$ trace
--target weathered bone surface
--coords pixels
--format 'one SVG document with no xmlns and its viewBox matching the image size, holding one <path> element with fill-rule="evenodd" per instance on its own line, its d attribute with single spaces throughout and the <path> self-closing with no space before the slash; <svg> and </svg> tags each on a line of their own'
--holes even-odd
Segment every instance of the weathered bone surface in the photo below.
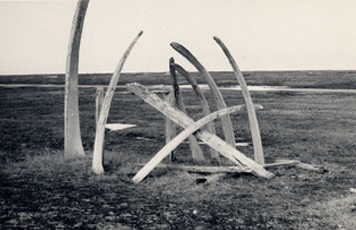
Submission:
<svg viewBox="0 0 356 230">
<path fill-rule="evenodd" d="M 166 119 L 165 136 L 166 140 L 166 144 L 168 144 L 177 134 L 177 126 L 174 122 L 167 118 Z M 165 99 L 169 105 L 173 107 L 177 107 L 173 89 L 172 87 L 168 95 L 167 94 Z M 171 162 L 175 161 L 175 155 L 174 151 L 171 151 L 169 155 L 170 160 Z"/>
<path fill-rule="evenodd" d="M 210 114 L 211 112 L 207 101 L 203 93 L 198 84 L 195 80 L 184 68 L 179 65 L 175 63 L 171 64 L 179 73 L 185 77 L 185 79 L 189 82 L 198 98 L 200 102 L 202 109 L 204 115 L 206 116 Z M 211 148 L 210 147 L 210 151 L 211 157 L 213 162 L 220 164 L 220 159 L 218 153 L 215 149 Z M 215 127 L 213 122 L 208 122 L 207 127 L 208 131 L 213 134 L 217 134 L 216 133 Z"/>
<path fill-rule="evenodd" d="M 178 43 L 173 42 L 171 45 L 174 49 L 192 63 L 192 64 L 203 76 L 207 82 L 212 93 L 218 108 L 219 109 L 223 109 L 227 107 L 224 100 L 222 95 L 217 86 L 215 82 L 209 73 L 198 60 L 194 57 L 192 53 L 183 46 Z M 228 143 L 235 148 L 236 144 L 235 139 L 235 137 L 231 120 L 229 115 L 226 115 L 221 118 L 222 125 L 227 143 Z"/>
<path fill-rule="evenodd" d="M 75 14 L 73 20 L 68 50 L 66 66 L 65 81 L 65 100 L 64 115 L 65 119 L 64 130 L 64 154 L 66 157 L 73 156 L 83 156 L 85 155 L 82 143 L 80 127 L 79 113 L 78 90 L 78 76 L 79 54 L 82 31 L 83 26 L 85 17 L 89 2 L 89 0 L 79 0 L 77 4 Z"/>
<path fill-rule="evenodd" d="M 96 125 L 98 122 L 100 112 L 103 102 L 105 94 L 104 92 L 104 88 L 102 86 L 98 86 L 100 87 L 97 87 L 96 98 L 96 111 L 95 115 L 96 121 Z"/>
<path fill-rule="evenodd" d="M 159 164 L 154 168 L 161 168 L 174 169 L 178 170 L 191 172 L 196 173 L 251 173 L 251 169 L 247 166 L 238 165 L 234 166 L 205 166 L 187 165 L 167 164 Z M 144 166 L 143 164 L 139 164 L 140 166 Z"/>
<path fill-rule="evenodd" d="M 240 70 L 234 59 L 227 48 L 224 44 L 219 38 L 215 36 L 214 39 L 222 49 L 225 54 L 227 57 L 232 67 L 239 84 L 241 88 L 242 93 L 246 103 L 249 120 L 254 150 L 254 158 L 256 162 L 260 164 L 264 164 L 264 157 L 261 139 L 259 127 L 257 119 L 255 110 L 254 109 L 252 100 L 248 89 L 246 83 Z"/>
<path fill-rule="evenodd" d="M 214 148 L 226 157 L 238 165 L 242 164 L 251 167 L 252 173 L 258 176 L 269 179 L 274 177 L 274 174 L 267 171 L 260 165 L 248 158 L 242 153 L 235 148 L 225 142 L 215 135 L 203 130 L 200 131 L 196 131 L 195 135 L 204 142 L 208 145 Z M 126 85 L 129 90 L 151 105 L 166 116 L 177 124 L 183 127 L 183 128 L 187 128 L 192 125 L 194 126 L 194 121 L 184 113 L 172 107 L 167 103 L 161 99 L 156 95 L 152 93 L 145 87 L 137 83 L 133 83 Z M 145 173 L 141 173 L 140 177 L 136 176 L 135 181 L 137 182 L 141 181 L 145 176 L 141 176 Z M 187 131 L 185 135 L 189 135 L 191 131 Z M 168 144 L 163 148 L 171 148 Z M 185 136 L 178 144 L 182 142 L 186 138 Z M 152 164 L 147 164 L 147 169 Z M 208 120 L 204 125 L 212 120 Z M 164 154 L 160 154 L 161 158 Z M 175 138 L 178 138 L 180 134 Z M 164 150 L 165 152 L 168 150 Z"/>
<path fill-rule="evenodd" d="M 209 122 L 226 114 L 230 113 L 235 112 L 241 109 L 241 106 L 236 106 L 227 108 L 213 113 L 203 118 L 189 126 L 169 143 L 163 148 L 144 166 L 136 175 L 133 179 L 134 183 L 138 183 L 144 179 L 160 162 L 184 140 L 190 135 L 200 128 L 205 125 Z M 230 155 L 230 159 L 242 168 L 245 168 L 241 165 Z"/>
<path fill-rule="evenodd" d="M 165 164 L 159 164 L 155 167 L 158 168 L 164 168 L 173 169 L 191 172 L 196 173 L 249 173 L 251 172 L 251 168 L 247 166 L 205 166 L 187 165 Z M 272 168 L 282 166 L 295 166 L 299 164 L 304 164 L 297 160 L 285 160 L 287 161 L 273 163 L 269 164 L 264 164 L 263 167 L 266 168 Z M 143 164 L 139 164 L 137 165 L 144 166 L 144 164 Z"/>
<path fill-rule="evenodd" d="M 107 124 L 106 123 L 105 128 L 110 130 L 110 132 L 115 131 L 122 130 L 135 127 L 138 126 L 134 124 L 130 124 L 114 123 L 110 123 L 112 124 Z"/>
<path fill-rule="evenodd" d="M 142 30 L 135 38 L 130 45 L 119 62 L 110 82 L 106 92 L 101 111 L 100 112 L 99 119 L 97 124 L 95 140 L 93 156 L 92 167 L 93 173 L 100 174 L 104 172 L 102 160 L 103 156 L 104 139 L 105 133 L 105 126 L 109 112 L 116 85 L 120 77 L 123 66 L 130 53 L 130 52 L 143 32 Z"/>
<path fill-rule="evenodd" d="M 177 104 L 178 109 L 187 114 L 187 112 L 185 108 L 183 98 L 180 91 L 177 77 L 175 72 L 175 68 L 171 65 L 174 64 L 174 59 L 170 57 L 170 74 L 173 80 L 173 84 L 172 84 L 175 97 L 175 100 Z M 189 140 L 189 144 L 192 154 L 193 161 L 199 164 L 203 163 L 205 159 L 203 153 L 203 152 L 195 136 L 191 135 L 189 135 L 188 140 Z"/>
</svg>

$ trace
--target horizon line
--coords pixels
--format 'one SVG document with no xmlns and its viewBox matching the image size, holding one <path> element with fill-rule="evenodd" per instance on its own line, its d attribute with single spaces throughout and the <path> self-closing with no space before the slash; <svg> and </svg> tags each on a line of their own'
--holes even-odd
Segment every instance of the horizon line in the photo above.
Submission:
<svg viewBox="0 0 356 230">
<path fill-rule="evenodd" d="M 356 71 L 356 69 L 327 69 L 329 70 L 323 69 L 312 69 L 314 70 L 308 69 L 304 69 L 306 70 L 241 70 L 241 72 L 304 72 L 308 71 L 311 72 L 315 71 L 324 72 L 329 72 L 327 71 L 333 72 L 337 71 L 338 72 L 352 71 Z M 65 75 L 65 73 L 60 73 L 56 72 L 58 73 L 0 73 L 0 76 L 4 76 L 33 75 Z M 123 72 L 120 74 L 145 74 L 154 73 L 169 74 L 169 71 L 126 71 L 128 72 Z M 92 74 L 112 74 L 115 72 L 80 72 L 79 75 Z M 233 72 L 233 70 L 213 70 L 211 71 L 207 71 L 210 72 Z M 187 71 L 190 73 L 199 73 L 199 71 Z"/>
</svg>

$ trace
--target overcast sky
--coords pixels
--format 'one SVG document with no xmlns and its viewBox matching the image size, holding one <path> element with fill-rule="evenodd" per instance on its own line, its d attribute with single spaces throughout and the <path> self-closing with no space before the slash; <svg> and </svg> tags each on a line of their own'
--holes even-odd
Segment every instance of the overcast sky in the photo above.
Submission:
<svg viewBox="0 0 356 230">
<path fill-rule="evenodd" d="M 113 72 L 123 53 L 136 35 L 143 29 L 144 33 L 132 51 L 124 67 L 123 72 L 168 71 L 169 57 L 174 57 L 176 61 L 189 70 L 195 69 L 170 47 L 170 42 L 177 42 L 189 49 L 209 71 L 228 71 L 232 70 L 225 56 L 212 37 L 217 35 L 227 46 L 242 70 L 356 70 L 356 1 L 352 0 L 176 0 L 90 0 L 85 20 L 82 38 L 79 69 L 81 73 Z M 8 0 L 0 0 L 0 74 L 57 73 L 64 73 L 71 26 L 77 1 L 73 0 L 20 1 Z"/>
</svg>

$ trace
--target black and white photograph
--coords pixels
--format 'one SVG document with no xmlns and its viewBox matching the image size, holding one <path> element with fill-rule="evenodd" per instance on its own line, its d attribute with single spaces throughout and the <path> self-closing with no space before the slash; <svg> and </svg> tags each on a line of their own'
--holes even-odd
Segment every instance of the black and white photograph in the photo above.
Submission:
<svg viewBox="0 0 356 230">
<path fill-rule="evenodd" d="M 356 1 L 350 0 L 56 0 L 0 0 L 0 229 L 53 229 L 140 230 L 172 229 L 193 230 L 227 229 L 247 230 L 356 230 Z"/>
</svg>

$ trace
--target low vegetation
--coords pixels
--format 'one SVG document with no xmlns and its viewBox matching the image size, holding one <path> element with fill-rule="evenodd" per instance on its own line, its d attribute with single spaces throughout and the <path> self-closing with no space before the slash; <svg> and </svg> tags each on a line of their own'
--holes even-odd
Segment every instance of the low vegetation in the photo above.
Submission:
<svg viewBox="0 0 356 230">
<path fill-rule="evenodd" d="M 257 111 L 266 163 L 272 163 L 279 159 L 293 159 L 312 164 L 322 165 L 328 170 L 322 174 L 288 166 L 268 169 L 277 176 L 270 180 L 261 179 L 249 174 L 232 174 L 212 183 L 203 183 L 207 175 L 167 169 L 155 169 L 141 184 L 133 185 L 132 178 L 140 168 L 139 163 L 145 163 L 164 146 L 164 116 L 132 94 L 121 94 L 123 90 L 118 90 L 114 97 L 108 123 L 121 122 L 138 125 L 134 128 L 106 133 L 104 165 L 106 174 L 98 176 L 90 172 L 95 130 L 95 88 L 80 88 L 80 104 L 82 133 L 86 158 L 63 159 L 63 128 L 64 88 L 41 88 L 33 87 L 5 88 L 1 87 L 0 122 L 1 126 L 0 151 L 0 228 L 5 229 L 356 229 L 356 195 L 349 190 L 356 187 L 355 153 L 356 149 L 354 138 L 356 106 L 354 93 L 252 92 L 252 100 L 264 106 L 264 110 Z M 246 112 L 231 115 L 238 142 L 252 142 Z M 195 97 L 190 91 L 183 94 L 188 114 L 195 119 L 203 116 Z M 231 91 L 221 91 L 228 106 L 244 103 L 241 92 Z M 187 143 L 177 149 L 177 164 L 192 164 Z M 255 85 L 264 85 L 268 78 L 271 82 L 279 80 L 268 76 L 264 79 L 261 74 L 251 73 L 245 77 L 248 83 L 253 80 Z M 133 75 L 133 79 L 144 84 L 161 84 L 154 77 Z M 214 76 L 219 85 L 223 85 L 233 80 L 232 75 Z M 248 156 L 253 157 L 253 147 L 237 147 Z M 205 92 L 212 110 L 216 109 L 210 94 Z M 216 122 L 218 136 L 223 135 L 220 123 Z M 348 85 L 343 81 L 339 80 L 338 85 Z M 345 79 L 343 74 L 339 79 Z M 352 78 L 347 74 L 346 79 Z"/>
</svg>

